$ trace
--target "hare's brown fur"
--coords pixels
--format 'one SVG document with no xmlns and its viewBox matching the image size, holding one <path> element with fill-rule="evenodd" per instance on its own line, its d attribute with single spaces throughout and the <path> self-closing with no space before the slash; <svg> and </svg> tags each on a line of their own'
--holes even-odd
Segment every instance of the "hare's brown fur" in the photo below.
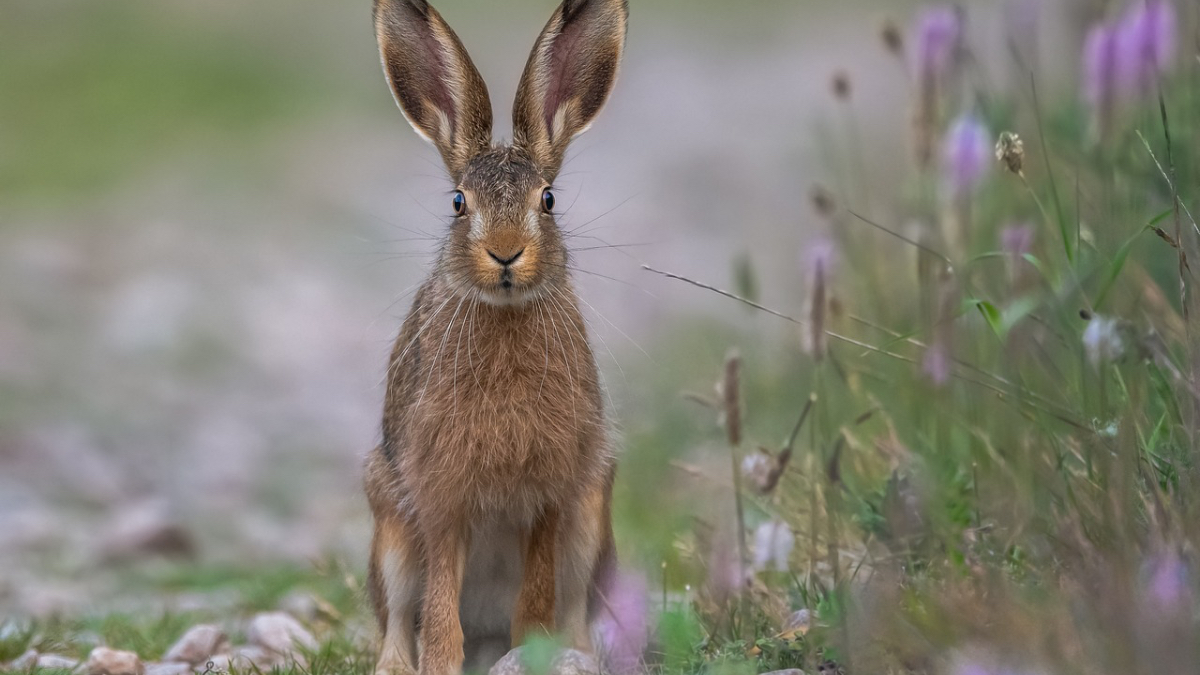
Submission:
<svg viewBox="0 0 1200 675">
<path fill-rule="evenodd" d="M 376 24 L 385 70 L 399 104 L 414 127 L 437 146 L 462 199 L 429 278 L 418 291 L 389 361 L 382 442 L 367 461 L 365 487 L 375 522 L 368 582 L 383 638 L 377 672 L 451 675 L 461 670 L 465 659 L 482 668 L 533 631 L 562 631 L 577 648 L 591 650 L 589 622 L 615 561 L 610 516 L 614 463 L 608 442 L 598 373 L 568 269 L 568 253 L 552 212 L 543 206 L 570 138 L 586 129 L 611 90 L 624 38 L 625 0 L 565 0 L 535 43 L 514 108 L 514 144 L 492 145 L 490 103 L 483 83 L 453 32 L 425 0 L 376 0 Z"/>
</svg>

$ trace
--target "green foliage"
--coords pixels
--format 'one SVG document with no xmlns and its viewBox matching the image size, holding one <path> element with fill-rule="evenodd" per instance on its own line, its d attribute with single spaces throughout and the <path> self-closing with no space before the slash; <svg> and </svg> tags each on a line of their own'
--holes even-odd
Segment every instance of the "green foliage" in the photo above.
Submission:
<svg viewBox="0 0 1200 675">
<path fill-rule="evenodd" d="M 25 652 L 33 640 L 35 633 L 32 625 L 9 619 L 0 624 L 0 663 L 11 661 Z"/>
<path fill-rule="evenodd" d="M 689 653 L 665 639 L 682 610 L 663 615 L 665 672 L 815 668 L 827 658 L 874 672 L 907 671 L 970 643 L 1060 672 L 1123 672 L 1120 664 L 1159 662 L 1158 671 L 1181 667 L 1188 659 L 1153 645 L 1168 623 L 1178 644 L 1200 644 L 1194 613 L 1200 577 L 1192 555 L 1200 541 L 1196 447 L 1195 324 L 1200 231 L 1188 215 L 1200 212 L 1199 62 L 1188 62 L 1162 84 L 1162 99 L 1126 104 L 1106 138 L 1095 137 L 1086 107 L 1044 92 L 989 92 L 981 106 L 993 133 L 1016 131 L 1025 142 L 1021 175 L 997 166 L 964 203 L 946 203 L 936 193 L 936 166 L 896 176 L 897 209 L 922 232 L 899 228 L 900 216 L 829 217 L 829 233 L 839 241 L 842 273 L 830 281 L 830 352 L 820 361 L 800 353 L 796 325 L 761 313 L 741 332 L 697 323 L 674 329 L 658 380 L 678 384 L 654 392 L 647 408 L 661 424 L 631 437 L 621 497 L 638 502 L 660 523 L 622 530 L 633 547 L 668 536 L 673 546 L 655 551 L 666 563 L 668 588 L 691 591 L 692 614 L 706 635 Z M 708 519 L 732 512 L 727 463 L 764 448 L 773 458 L 811 393 L 818 400 L 778 485 L 762 496 L 742 486 L 747 530 L 766 519 L 782 519 L 796 534 L 791 575 L 757 572 L 744 601 L 708 597 L 713 523 L 675 520 L 657 494 L 702 494 L 681 509 Z M 725 447 L 720 398 L 712 393 L 730 345 L 742 352 L 741 395 L 744 440 L 738 448 Z M 809 607 L 821 618 L 806 634 L 780 634 L 782 612 Z M 834 187 L 848 211 L 867 213 L 861 175 Z M 750 301 L 760 293 L 748 279 L 756 260 L 734 260 L 733 290 Z M 1016 223 L 1028 223 L 1033 235 L 1029 250 L 1006 250 L 1000 233 Z M 939 342 L 949 351 L 949 382 L 934 382 L 925 363 Z M 1189 607 L 1170 621 L 1146 613 L 1159 592 Z M 1175 551 L 1185 551 L 1181 571 L 1173 568 L 1151 593 L 1151 571 L 1174 560 Z M 1057 648 L 1104 644 L 1087 659 L 1065 659 Z M 1042 648 L 1022 651 L 1034 638 L 1023 625 L 1054 634 Z M 654 466 L 685 467 L 699 476 L 688 480 Z"/>
</svg>

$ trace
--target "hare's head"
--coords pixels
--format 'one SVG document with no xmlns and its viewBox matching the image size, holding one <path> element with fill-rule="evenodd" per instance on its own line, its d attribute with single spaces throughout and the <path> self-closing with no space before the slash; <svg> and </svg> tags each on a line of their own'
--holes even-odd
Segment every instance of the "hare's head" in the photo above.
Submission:
<svg viewBox="0 0 1200 675">
<path fill-rule="evenodd" d="M 614 84 L 623 47 L 627 16 L 626 0 L 565 0 L 554 13 L 536 41 L 520 82 L 513 111 L 513 144 L 492 144 L 492 109 L 486 86 L 456 35 L 426 0 L 375 0 L 375 23 L 385 74 L 402 111 L 417 132 L 436 146 L 456 187 L 450 205 L 454 217 L 438 268 L 456 293 L 473 293 L 491 304 L 519 304 L 566 282 L 567 254 L 555 217 L 554 183 L 570 140 L 587 129 L 603 106 Z"/>
</svg>

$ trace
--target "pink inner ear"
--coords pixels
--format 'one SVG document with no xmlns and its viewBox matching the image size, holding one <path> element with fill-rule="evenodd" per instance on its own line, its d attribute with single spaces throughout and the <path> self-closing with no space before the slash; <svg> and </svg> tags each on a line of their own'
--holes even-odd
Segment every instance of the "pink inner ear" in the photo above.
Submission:
<svg viewBox="0 0 1200 675">
<path fill-rule="evenodd" d="M 549 53 L 549 74 L 544 102 L 544 114 L 545 124 L 552 142 L 558 139 L 552 138 L 554 131 L 553 123 L 558 110 L 573 94 L 572 90 L 575 83 L 574 72 L 579 65 L 577 52 L 584 43 L 582 21 L 572 21 L 563 26 L 560 32 L 553 41 Z"/>
<path fill-rule="evenodd" d="M 445 114 L 450 124 L 450 131 L 452 136 L 456 125 L 456 105 L 446 77 L 448 69 L 442 47 L 434 35 L 431 27 L 426 31 L 422 31 L 420 37 L 420 44 L 428 58 L 422 78 L 427 80 L 427 97 L 434 106 Z"/>
</svg>

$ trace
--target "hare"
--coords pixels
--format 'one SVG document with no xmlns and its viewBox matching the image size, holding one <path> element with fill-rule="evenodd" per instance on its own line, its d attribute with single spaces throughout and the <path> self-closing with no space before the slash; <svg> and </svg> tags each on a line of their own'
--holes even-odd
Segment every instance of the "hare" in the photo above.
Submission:
<svg viewBox="0 0 1200 675">
<path fill-rule="evenodd" d="M 453 217 L 430 275 L 419 290 L 394 347 L 388 371 L 381 443 L 366 460 L 365 488 L 374 519 L 368 585 L 383 638 L 377 673 L 452 675 L 467 667 L 484 669 L 533 632 L 560 632 L 578 649 L 591 652 L 590 622 L 616 564 L 610 510 L 615 463 L 608 440 L 598 372 L 569 272 L 569 255 L 555 219 L 554 183 L 570 140 L 588 128 L 613 89 L 623 49 L 628 13 L 626 0 L 564 0 L 537 38 L 515 96 L 512 144 L 492 143 L 492 110 L 485 84 L 453 31 L 427 0 L 375 0 L 374 19 L 385 74 L 401 110 L 417 132 L 438 148 L 455 188 L 451 201 Z"/>
</svg>

